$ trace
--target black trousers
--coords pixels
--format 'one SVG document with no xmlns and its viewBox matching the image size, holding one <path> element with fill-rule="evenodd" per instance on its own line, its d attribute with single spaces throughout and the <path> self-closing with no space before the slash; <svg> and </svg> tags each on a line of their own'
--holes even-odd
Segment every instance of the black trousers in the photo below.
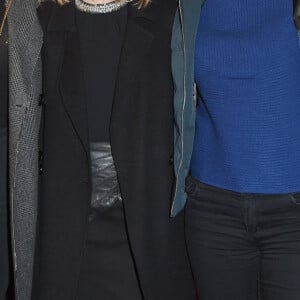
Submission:
<svg viewBox="0 0 300 300">
<path fill-rule="evenodd" d="M 89 229 L 86 246 L 86 249 L 81 271 L 78 290 L 78 300 L 141 300 L 142 296 L 132 255 L 129 244 L 124 216 L 123 206 L 121 202 L 117 201 L 113 206 L 99 213 L 97 217 L 93 219 L 89 225 Z"/>
<path fill-rule="evenodd" d="M 272 195 L 242 194 L 215 188 L 198 182 L 194 178 L 189 178 L 187 183 L 188 201 L 186 209 L 186 231 L 188 248 L 200 300 L 300 300 L 300 194 L 296 193 L 285 195 Z"/>
</svg>

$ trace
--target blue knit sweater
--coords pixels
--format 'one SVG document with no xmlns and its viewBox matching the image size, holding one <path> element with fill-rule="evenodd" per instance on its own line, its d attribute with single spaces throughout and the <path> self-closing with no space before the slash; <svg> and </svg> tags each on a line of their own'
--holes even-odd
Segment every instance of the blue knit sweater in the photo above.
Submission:
<svg viewBox="0 0 300 300">
<path fill-rule="evenodd" d="M 293 0 L 206 0 L 201 14 L 196 43 L 195 68 L 195 78 L 199 91 L 194 149 L 191 168 L 192 175 L 204 183 L 243 193 L 286 193 L 300 191 L 300 51 L 297 32 L 293 23 Z"/>
</svg>

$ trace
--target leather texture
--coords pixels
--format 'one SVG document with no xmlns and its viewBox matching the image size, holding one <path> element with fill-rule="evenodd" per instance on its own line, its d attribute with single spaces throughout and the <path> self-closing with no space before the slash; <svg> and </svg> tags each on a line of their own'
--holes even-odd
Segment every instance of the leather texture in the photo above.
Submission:
<svg viewBox="0 0 300 300">
<path fill-rule="evenodd" d="M 109 143 L 101 142 L 94 142 L 90 144 L 91 160 L 91 169 L 92 187 L 91 208 L 90 221 L 99 214 L 98 213 L 113 206 L 116 202 L 122 200 L 116 171 L 110 145 Z"/>
</svg>

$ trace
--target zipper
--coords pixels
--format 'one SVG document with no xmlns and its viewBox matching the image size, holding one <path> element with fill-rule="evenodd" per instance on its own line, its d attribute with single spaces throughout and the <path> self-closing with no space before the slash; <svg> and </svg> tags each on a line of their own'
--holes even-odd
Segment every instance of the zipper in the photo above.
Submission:
<svg viewBox="0 0 300 300">
<path fill-rule="evenodd" d="M 178 189 L 178 176 L 183 164 L 183 154 L 184 142 L 183 138 L 184 134 L 183 125 L 184 113 L 186 105 L 186 52 L 185 37 L 183 23 L 183 19 L 182 4 L 182 0 L 178 0 L 179 8 L 179 14 L 181 26 L 182 34 L 183 49 L 184 63 L 184 76 L 183 80 L 184 80 L 183 86 L 184 92 L 184 96 L 182 108 L 181 121 L 181 130 L 182 128 L 181 137 L 181 145 L 182 153 L 181 158 L 176 176 L 175 189 L 174 197 L 175 199 Z M 171 215 L 174 216 L 174 212 L 173 214 L 175 202 L 173 198 L 173 201 L 171 209 Z"/>
</svg>

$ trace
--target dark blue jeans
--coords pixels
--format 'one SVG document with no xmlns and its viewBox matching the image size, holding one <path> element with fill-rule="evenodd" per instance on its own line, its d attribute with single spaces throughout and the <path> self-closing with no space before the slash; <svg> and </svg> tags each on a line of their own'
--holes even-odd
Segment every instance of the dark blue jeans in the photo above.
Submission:
<svg viewBox="0 0 300 300">
<path fill-rule="evenodd" d="M 187 182 L 188 201 L 186 209 L 186 229 L 188 249 L 200 300 L 300 300 L 300 193 L 294 193 L 286 195 L 274 195 L 242 194 L 220 189 L 200 183 L 193 178 L 189 178 Z"/>
</svg>

